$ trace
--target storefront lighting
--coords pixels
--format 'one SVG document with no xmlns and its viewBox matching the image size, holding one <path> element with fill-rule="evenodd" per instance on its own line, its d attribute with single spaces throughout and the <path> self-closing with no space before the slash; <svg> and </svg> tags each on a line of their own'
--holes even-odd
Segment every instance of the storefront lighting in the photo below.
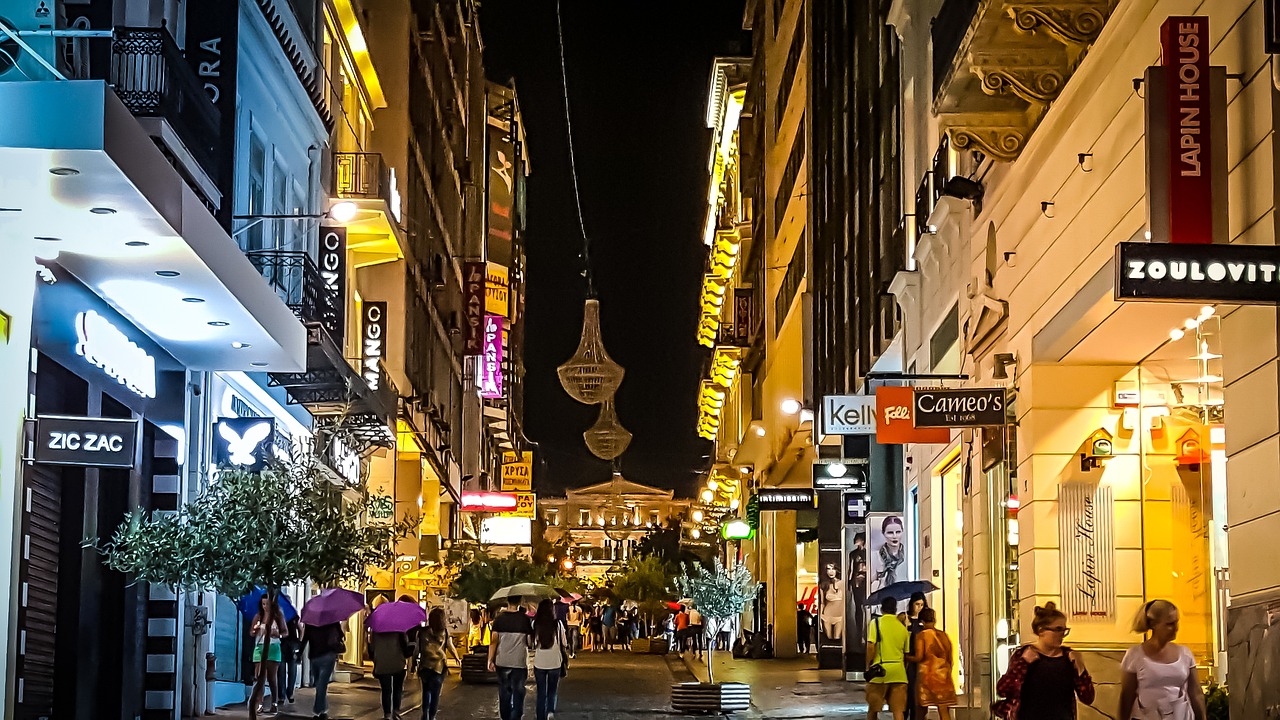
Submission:
<svg viewBox="0 0 1280 720">
<path fill-rule="evenodd" d="M 1211 306 L 1203 306 L 1200 310 L 1199 318 L 1201 322 L 1213 316 L 1215 312 L 1215 308 Z"/>
<path fill-rule="evenodd" d="M 843 477 L 847 471 L 847 466 L 842 463 L 833 463 L 827 465 L 827 472 L 829 476 L 837 478 Z"/>
<path fill-rule="evenodd" d="M 1020 506 L 1020 500 L 1016 497 L 1010 497 L 1006 502 L 1006 508 L 1013 510 L 1017 510 Z"/>
<path fill-rule="evenodd" d="M 794 415 L 800 411 L 801 405 L 798 401 L 793 398 L 786 398 L 781 403 L 780 408 L 783 413 L 789 415 Z"/>
<path fill-rule="evenodd" d="M 1183 324 L 1186 330 L 1193 330 L 1198 327 L 1200 323 L 1197 319 L 1188 318 Z"/>
<path fill-rule="evenodd" d="M 757 426 L 755 429 L 755 434 L 760 437 L 764 437 L 767 432 L 763 426 Z"/>
<path fill-rule="evenodd" d="M 1170 331 L 1169 336 L 1172 341 L 1176 341 L 1181 340 L 1184 336 L 1184 331 L 1176 328 Z"/>
<path fill-rule="evenodd" d="M 707 483 L 707 488 L 713 491 L 717 490 L 719 486 L 718 482 L 714 479 L 709 479 Z"/>
<path fill-rule="evenodd" d="M 740 506 L 740 500 L 736 497 L 730 499 L 729 506 L 731 510 L 737 510 Z"/>
<path fill-rule="evenodd" d="M 1211 352 L 1207 342 L 1202 342 L 1200 346 L 1200 351 L 1197 355 L 1187 358 L 1204 362 L 1217 359 L 1221 359 L 1222 355 Z"/>
<path fill-rule="evenodd" d="M 567 557 L 562 563 L 562 567 L 566 570 L 573 570 L 575 564 L 573 560 Z"/>
<path fill-rule="evenodd" d="M 701 534 L 700 530 L 694 527 L 690 532 L 690 536 L 694 539 L 700 538 Z"/>
<path fill-rule="evenodd" d="M 696 522 L 702 522 L 704 515 L 701 510 L 694 510 L 692 514 L 692 519 Z"/>
<path fill-rule="evenodd" d="M 334 220 L 341 223 L 350 222 L 356 215 L 358 211 L 358 206 L 353 201 L 342 201 L 331 205 L 329 212 L 329 216 Z"/>
<path fill-rule="evenodd" d="M 703 490 L 700 496 L 703 501 L 710 503 L 714 498 L 714 494 L 711 490 L 707 489 L 708 490 Z"/>
</svg>

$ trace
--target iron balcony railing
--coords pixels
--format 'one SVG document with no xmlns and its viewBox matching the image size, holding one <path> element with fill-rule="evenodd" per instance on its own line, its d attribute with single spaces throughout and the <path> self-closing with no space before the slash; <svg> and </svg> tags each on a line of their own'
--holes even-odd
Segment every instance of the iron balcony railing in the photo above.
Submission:
<svg viewBox="0 0 1280 720">
<path fill-rule="evenodd" d="M 334 160 L 335 169 L 333 195 L 342 198 L 381 199 L 392 205 L 390 170 L 379 153 L 335 153 Z"/>
<path fill-rule="evenodd" d="M 304 251 L 274 250 L 264 250 L 245 253 L 249 259 L 281 298 L 303 323 L 318 323 L 325 328 L 336 341 L 340 342 L 343 336 L 341 324 L 343 298 L 334 289 L 326 285 L 324 278 L 308 253 Z"/>
<path fill-rule="evenodd" d="M 980 6 L 982 0 L 944 0 L 938 14 L 932 23 L 931 32 L 933 51 L 933 94 L 936 99 L 955 61 L 957 53 Z"/>
<path fill-rule="evenodd" d="M 217 159 L 219 143 L 224 142 L 220 129 L 220 112 L 207 95 L 198 79 L 167 30 L 163 28 L 116 27 L 112 47 L 109 82 L 113 85 L 118 97 L 135 116 L 164 118 L 168 122 L 189 152 L 214 182 L 218 181 Z"/>
</svg>

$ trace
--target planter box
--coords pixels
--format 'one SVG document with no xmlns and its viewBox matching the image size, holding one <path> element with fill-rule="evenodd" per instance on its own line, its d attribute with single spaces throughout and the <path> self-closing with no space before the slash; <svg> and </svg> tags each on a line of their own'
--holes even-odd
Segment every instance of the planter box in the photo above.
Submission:
<svg viewBox="0 0 1280 720">
<path fill-rule="evenodd" d="M 743 712 L 749 709 L 751 700 L 749 684 L 739 683 L 721 683 L 715 684 L 693 683 L 672 684 L 672 707 L 677 712 L 686 714 L 699 713 L 720 714 Z"/>
<path fill-rule="evenodd" d="M 669 644 L 667 640 L 663 638 L 641 638 L 632 641 L 630 649 L 632 653 L 661 654 L 667 654 L 669 651 Z"/>
<path fill-rule="evenodd" d="M 488 671 L 488 658 L 487 653 L 472 653 L 463 656 L 460 671 L 461 681 L 468 683 L 475 683 L 494 684 L 498 682 L 497 674 Z"/>
</svg>

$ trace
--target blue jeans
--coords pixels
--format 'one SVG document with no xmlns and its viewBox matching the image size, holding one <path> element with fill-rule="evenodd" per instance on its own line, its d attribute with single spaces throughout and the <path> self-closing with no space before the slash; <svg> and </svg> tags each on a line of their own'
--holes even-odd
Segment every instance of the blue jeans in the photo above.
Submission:
<svg viewBox="0 0 1280 720">
<path fill-rule="evenodd" d="M 437 714 L 438 706 L 444 680 L 444 674 L 426 669 L 421 669 L 420 674 L 423 696 L 422 700 L 423 716 L 424 720 L 433 720 Z"/>
<path fill-rule="evenodd" d="M 498 676 L 499 708 L 501 720 L 521 720 L 523 713 L 523 706 L 525 694 L 525 685 L 528 673 L 526 667 L 511 668 L 497 667 Z"/>
<path fill-rule="evenodd" d="M 558 685 L 561 678 L 561 669 L 557 668 L 552 670 L 535 669 L 535 677 L 537 689 L 536 710 L 536 720 L 547 720 L 549 714 L 556 711 L 558 696 Z"/>
<path fill-rule="evenodd" d="M 338 657 L 333 653 L 329 653 L 311 659 L 311 681 L 315 689 L 315 697 L 313 711 L 316 714 L 328 713 L 327 695 L 327 688 L 332 679 Z"/>
</svg>

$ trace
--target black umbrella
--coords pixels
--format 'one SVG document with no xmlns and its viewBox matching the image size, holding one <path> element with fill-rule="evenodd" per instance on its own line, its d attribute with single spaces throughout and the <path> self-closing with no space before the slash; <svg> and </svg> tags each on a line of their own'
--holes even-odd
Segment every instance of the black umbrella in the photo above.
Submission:
<svg viewBox="0 0 1280 720">
<path fill-rule="evenodd" d="M 928 593 L 938 590 L 937 586 L 926 580 L 914 580 L 897 582 L 874 592 L 867 597 L 864 602 L 865 605 L 874 606 L 878 605 L 887 599 L 900 601 L 909 599 L 915 593 Z"/>
</svg>

